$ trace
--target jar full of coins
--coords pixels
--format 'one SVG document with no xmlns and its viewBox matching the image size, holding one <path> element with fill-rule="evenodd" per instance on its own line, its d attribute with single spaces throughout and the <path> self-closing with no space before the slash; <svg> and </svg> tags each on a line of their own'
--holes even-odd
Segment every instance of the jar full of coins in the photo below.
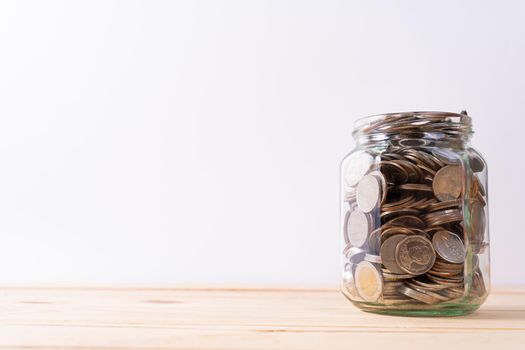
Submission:
<svg viewBox="0 0 525 350">
<path fill-rule="evenodd" d="M 353 131 L 356 147 L 341 163 L 341 170 L 342 292 L 354 305 L 365 311 L 388 314 L 424 316 L 450 316 L 467 314 L 477 309 L 487 299 L 490 283 L 487 176 L 487 165 L 482 155 L 471 146 L 472 120 L 464 111 L 460 113 L 438 112 L 410 112 L 375 115 L 357 120 Z"/>
</svg>

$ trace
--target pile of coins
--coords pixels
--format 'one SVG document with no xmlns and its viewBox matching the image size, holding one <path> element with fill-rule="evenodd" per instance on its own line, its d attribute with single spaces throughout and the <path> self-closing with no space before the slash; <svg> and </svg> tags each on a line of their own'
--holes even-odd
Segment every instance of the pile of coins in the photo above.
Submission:
<svg viewBox="0 0 525 350">
<path fill-rule="evenodd" d="M 419 138 L 426 133 L 440 134 L 448 138 L 448 141 L 452 141 L 458 138 L 460 139 L 471 133 L 472 124 L 471 119 L 464 110 L 461 114 L 441 112 L 440 113 L 430 112 L 398 113 L 393 113 L 386 116 L 378 116 L 377 120 L 369 121 L 367 117 L 365 125 L 356 125 L 354 136 L 358 134 L 368 135 L 373 134 L 385 134 L 389 135 L 389 139 L 394 141 L 401 140 L 401 145 L 408 146 L 412 140 Z"/>
<path fill-rule="evenodd" d="M 385 149 L 375 155 L 364 150 L 356 151 L 347 159 L 344 174 L 345 201 L 349 207 L 345 214 L 344 227 L 345 248 L 343 252 L 346 263 L 344 273 L 345 287 L 354 299 L 384 304 L 415 303 L 433 304 L 450 301 L 465 296 L 466 290 L 473 296 L 483 296 L 486 292 L 482 274 L 479 267 L 477 254 L 482 254 L 489 244 L 485 241 L 486 213 L 486 193 L 476 173 L 484 171 L 484 163 L 475 153 L 471 153 L 468 162 L 462 162 L 456 153 L 437 147 L 418 146 L 404 140 L 402 136 L 428 130 L 455 133 L 462 132 L 463 123 L 453 128 L 446 120 L 447 116 L 428 118 L 424 116 L 397 116 L 383 119 L 368 127 L 365 131 L 389 130 L 401 135 L 399 142 L 393 142 Z M 465 267 L 469 255 L 469 267 Z"/>
</svg>

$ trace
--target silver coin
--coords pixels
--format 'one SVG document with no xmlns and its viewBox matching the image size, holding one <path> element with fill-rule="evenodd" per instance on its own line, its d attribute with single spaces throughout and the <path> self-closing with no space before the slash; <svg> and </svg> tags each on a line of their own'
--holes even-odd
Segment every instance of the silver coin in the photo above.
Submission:
<svg viewBox="0 0 525 350">
<path fill-rule="evenodd" d="M 406 286 L 400 288 L 400 292 L 405 295 L 411 298 L 427 304 L 433 304 L 437 302 L 438 302 L 438 300 L 431 296 L 427 294 L 413 289 Z"/>
<path fill-rule="evenodd" d="M 438 158 L 440 160 L 446 164 L 456 164 L 460 163 L 460 160 L 457 155 L 453 152 L 445 149 L 437 148 L 433 148 L 432 150 L 432 154 Z"/>
<path fill-rule="evenodd" d="M 356 287 L 354 279 L 355 266 L 354 264 L 346 263 L 343 271 L 343 275 L 342 286 L 343 292 L 348 292 L 349 296 L 357 300 L 360 300 L 361 298 L 358 293 Z"/>
<path fill-rule="evenodd" d="M 348 241 L 352 246 L 356 247 L 360 247 L 364 245 L 367 240 L 371 225 L 371 220 L 369 216 L 361 211 L 357 209 L 349 214 L 347 225 L 346 224 Z"/>
<path fill-rule="evenodd" d="M 369 253 L 365 254 L 364 259 L 365 260 L 372 263 L 381 264 L 381 257 L 379 255 L 369 254 L 367 254 Z"/>
<path fill-rule="evenodd" d="M 370 175 L 365 175 L 359 182 L 357 186 L 356 194 L 356 198 L 357 204 L 362 211 L 367 213 L 371 211 L 375 208 L 382 197 L 381 190 L 381 185 L 379 180 L 376 176 Z"/>
<path fill-rule="evenodd" d="M 381 241 L 381 227 L 379 227 L 371 232 L 369 235 L 368 242 L 368 249 L 370 253 L 378 255 L 380 251 Z"/>
<path fill-rule="evenodd" d="M 387 188 L 388 188 L 385 177 L 383 175 L 381 172 L 382 171 L 373 171 L 369 174 L 374 176 L 379 180 L 381 187 L 381 194 L 380 202 L 382 203 L 385 201 L 387 193 Z"/>
<path fill-rule="evenodd" d="M 352 247 L 351 245 L 347 245 L 343 251 L 343 254 L 350 263 L 354 264 L 359 262 L 363 260 L 365 255 L 365 251 L 357 247 Z"/>
<path fill-rule="evenodd" d="M 349 282 L 353 283 L 353 276 L 355 268 L 355 265 L 351 263 L 346 263 L 343 270 L 343 281 L 345 282 Z"/>
<path fill-rule="evenodd" d="M 368 153 L 364 151 L 360 151 L 352 154 L 348 157 L 345 172 L 345 182 L 346 186 L 351 188 L 356 186 L 360 179 L 367 173 L 374 161 L 374 158 Z"/>
<path fill-rule="evenodd" d="M 464 244 L 459 236 L 451 232 L 444 230 L 442 230 L 435 233 L 432 238 L 432 243 L 437 254 L 444 260 L 449 262 L 458 264 L 464 262 L 466 252 Z"/>
</svg>

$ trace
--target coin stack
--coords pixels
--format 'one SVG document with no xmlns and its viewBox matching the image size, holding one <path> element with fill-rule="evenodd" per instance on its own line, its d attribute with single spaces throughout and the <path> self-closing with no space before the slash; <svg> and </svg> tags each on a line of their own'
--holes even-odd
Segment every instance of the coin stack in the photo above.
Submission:
<svg viewBox="0 0 525 350">
<path fill-rule="evenodd" d="M 430 130 L 455 137 L 463 132 L 461 124 L 456 127 L 447 122 L 447 116 L 404 116 L 383 118 L 360 131 L 366 133 L 388 132 L 396 135 L 385 148 L 376 154 L 363 150 L 352 153 L 348 159 L 344 177 L 345 200 L 349 207 L 345 215 L 344 230 L 345 288 L 356 299 L 371 303 L 390 304 L 433 304 L 450 301 L 468 295 L 478 297 L 485 294 L 485 284 L 479 267 L 477 254 L 482 254 L 488 244 L 485 240 L 485 219 L 486 193 L 476 173 L 484 171 L 484 161 L 474 153 L 466 152 L 466 162 L 455 152 L 422 144 L 417 136 Z M 469 264 L 466 269 L 467 257 Z"/>
</svg>

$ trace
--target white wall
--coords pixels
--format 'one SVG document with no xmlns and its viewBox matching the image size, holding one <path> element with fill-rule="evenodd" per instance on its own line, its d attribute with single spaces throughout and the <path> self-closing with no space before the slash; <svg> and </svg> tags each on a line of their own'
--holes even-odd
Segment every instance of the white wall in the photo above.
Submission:
<svg viewBox="0 0 525 350">
<path fill-rule="evenodd" d="M 473 142 L 489 161 L 493 281 L 500 285 L 525 283 L 525 223 L 525 159 L 523 152 L 525 125 L 525 3 L 518 1 L 382 1 L 105 1 L 23 2 L 0 2 L 0 283 L 65 283 L 114 282 L 336 284 L 339 277 L 338 162 L 354 146 L 350 135 L 353 121 L 360 116 L 389 111 L 422 110 L 470 111 L 476 132 Z"/>
</svg>

